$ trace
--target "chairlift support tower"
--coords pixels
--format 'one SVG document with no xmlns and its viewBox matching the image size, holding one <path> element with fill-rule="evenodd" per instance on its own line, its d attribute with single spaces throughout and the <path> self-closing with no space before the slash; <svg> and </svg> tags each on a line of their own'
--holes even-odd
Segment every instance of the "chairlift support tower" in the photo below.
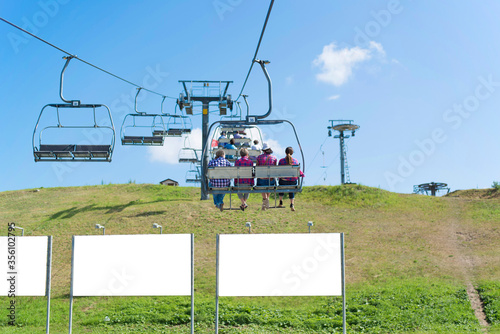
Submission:
<svg viewBox="0 0 500 334">
<path fill-rule="evenodd" d="M 353 124 L 354 120 L 330 120 L 330 126 L 328 126 L 328 136 L 332 136 L 332 130 L 340 132 L 333 137 L 339 139 L 340 151 L 340 162 L 341 180 L 341 184 L 351 183 L 349 173 L 349 167 L 347 162 L 346 149 L 344 139 L 352 137 L 350 135 L 346 135 L 343 133 L 350 130 L 353 137 L 355 136 L 355 131 L 359 129 L 360 125 Z"/>
<path fill-rule="evenodd" d="M 209 136 L 209 104 L 213 102 L 217 102 L 219 107 L 220 115 L 226 115 L 228 107 L 231 111 L 233 108 L 233 102 L 230 94 L 227 94 L 228 87 L 234 81 L 218 81 L 196 80 L 179 80 L 183 87 L 183 93 L 181 93 L 177 102 L 181 110 L 185 107 L 187 115 L 193 114 L 193 102 L 201 102 L 202 106 L 202 147 L 205 147 Z M 201 200 L 208 200 L 208 185 L 206 182 L 206 178 L 202 178 L 201 187 Z M 208 162 L 208 156 L 203 156 L 201 162 L 201 169 L 204 176 L 206 173 Z M 218 89 L 217 94 L 211 94 L 211 91 Z"/>
</svg>

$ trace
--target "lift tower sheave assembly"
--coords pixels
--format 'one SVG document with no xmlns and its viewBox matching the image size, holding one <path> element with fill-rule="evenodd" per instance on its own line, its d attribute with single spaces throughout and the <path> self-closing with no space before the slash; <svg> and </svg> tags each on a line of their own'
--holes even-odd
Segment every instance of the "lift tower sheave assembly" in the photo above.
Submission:
<svg viewBox="0 0 500 334">
<path fill-rule="evenodd" d="M 227 109 L 233 110 L 233 102 L 230 94 L 227 94 L 228 87 L 234 81 L 217 81 L 195 80 L 179 80 L 183 87 L 183 93 L 181 93 L 177 102 L 181 110 L 185 108 L 186 115 L 193 115 L 193 102 L 201 102 L 202 106 L 202 147 L 205 147 L 209 136 L 208 130 L 209 128 L 209 104 L 212 102 L 217 102 L 218 104 L 220 115 L 227 115 Z M 208 186 L 205 178 L 202 178 L 201 191 L 201 200 L 208 200 Z M 208 156 L 203 156 L 202 158 L 201 165 L 202 175 L 205 175 L 208 164 Z"/>
<path fill-rule="evenodd" d="M 424 194 L 434 196 L 436 196 L 438 192 L 442 191 L 447 190 L 448 194 L 450 191 L 450 189 L 446 183 L 436 182 L 432 182 L 430 183 L 426 183 L 414 186 L 414 193 L 419 194 Z"/>
<path fill-rule="evenodd" d="M 349 168 L 347 161 L 347 151 L 344 139 L 350 138 L 350 135 L 345 135 L 343 132 L 350 131 L 352 136 L 355 137 L 355 131 L 359 129 L 360 125 L 353 124 L 354 120 L 330 120 L 330 126 L 328 126 L 328 136 L 332 137 L 332 130 L 340 132 L 333 137 L 339 139 L 340 149 L 340 162 L 341 180 L 341 184 L 347 184 L 351 183 L 350 181 Z"/>
</svg>

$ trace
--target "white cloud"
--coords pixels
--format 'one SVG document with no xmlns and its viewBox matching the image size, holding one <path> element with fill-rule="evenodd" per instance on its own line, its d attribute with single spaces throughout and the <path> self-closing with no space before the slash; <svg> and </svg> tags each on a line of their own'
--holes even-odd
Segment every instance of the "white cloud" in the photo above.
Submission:
<svg viewBox="0 0 500 334">
<path fill-rule="evenodd" d="M 380 56 L 385 57 L 386 53 L 381 44 L 374 41 L 370 41 L 369 46 L 370 49 L 373 49 L 377 51 L 378 52 Z"/>
<path fill-rule="evenodd" d="M 279 158 L 280 157 L 285 155 L 284 150 L 285 152 L 285 147 L 282 146 L 277 140 L 270 138 L 269 139 L 269 134 L 264 131 L 262 132 L 263 142 L 263 143 L 267 143 L 271 148 L 273 151 L 273 155 L 274 155 Z"/>
<path fill-rule="evenodd" d="M 375 53 L 382 58 L 385 58 L 385 51 L 380 43 L 371 41 L 367 49 L 357 47 L 338 49 L 335 43 L 328 44 L 323 47 L 323 52 L 313 61 L 313 65 L 321 68 L 321 72 L 316 75 L 316 78 L 320 81 L 339 86 L 344 85 L 352 75 L 353 71 L 357 64 L 370 60 Z"/>
<path fill-rule="evenodd" d="M 267 139 L 263 141 L 268 144 L 271 147 L 273 151 L 273 155 L 277 156 L 277 157 L 286 155 L 285 154 L 284 151 L 285 151 L 285 147 L 284 149 L 277 140 L 271 139 Z"/>
<path fill-rule="evenodd" d="M 341 95 L 336 94 L 338 95 L 333 95 L 327 98 L 329 100 L 335 100 L 341 97 L 339 96 Z"/>
<path fill-rule="evenodd" d="M 163 146 L 151 146 L 148 148 L 148 152 L 150 155 L 149 160 L 152 162 L 160 162 L 168 164 L 178 164 L 178 156 L 180 149 L 185 147 L 185 144 L 191 148 L 200 149 L 202 148 L 202 130 L 198 128 L 192 130 L 187 139 L 183 136 L 184 137 L 166 137 L 165 141 Z"/>
<path fill-rule="evenodd" d="M 288 76 L 285 79 L 285 81 L 286 85 L 290 85 L 294 83 L 294 76 L 292 75 Z"/>
</svg>

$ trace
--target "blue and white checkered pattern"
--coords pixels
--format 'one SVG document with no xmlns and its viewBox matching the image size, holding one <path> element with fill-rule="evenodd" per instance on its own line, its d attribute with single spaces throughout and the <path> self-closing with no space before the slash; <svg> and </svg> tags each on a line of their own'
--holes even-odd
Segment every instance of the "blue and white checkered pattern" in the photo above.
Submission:
<svg viewBox="0 0 500 334">
<path fill-rule="evenodd" d="M 231 166 L 231 164 L 228 160 L 223 157 L 219 157 L 219 158 L 211 160 L 208 165 L 208 167 L 224 167 Z M 231 179 L 213 179 L 209 181 L 212 187 L 226 187 L 230 186 Z"/>
</svg>

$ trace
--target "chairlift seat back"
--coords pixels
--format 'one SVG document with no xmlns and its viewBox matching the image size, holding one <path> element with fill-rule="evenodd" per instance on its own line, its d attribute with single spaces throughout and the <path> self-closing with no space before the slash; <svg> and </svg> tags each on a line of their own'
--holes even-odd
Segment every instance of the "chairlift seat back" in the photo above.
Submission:
<svg viewBox="0 0 500 334">
<path fill-rule="evenodd" d="M 153 136 L 176 137 L 181 137 L 183 133 L 183 130 L 181 129 L 170 129 L 168 130 L 154 130 L 153 132 Z"/>
<path fill-rule="evenodd" d="M 208 167 L 207 172 L 207 179 L 234 179 L 257 178 L 277 178 L 300 177 L 300 166 L 285 165 L 283 166 L 242 166 L 220 167 Z M 282 186 L 277 183 L 274 185 L 266 186 L 248 185 L 244 184 L 221 188 L 209 187 L 209 191 L 214 194 L 240 192 L 265 192 L 269 191 L 288 192 L 301 192 L 301 186 L 299 182 L 297 185 L 288 185 Z"/>
<path fill-rule="evenodd" d="M 143 145 L 158 146 L 162 146 L 164 141 L 164 140 L 163 136 L 124 136 L 122 139 L 122 145 Z"/>
<path fill-rule="evenodd" d="M 37 161 L 55 161 L 59 160 L 72 161 L 86 161 L 90 160 L 103 161 L 110 161 L 112 148 L 111 145 L 56 145 L 42 144 L 40 146 L 40 150 L 34 152 L 36 162 Z"/>
<path fill-rule="evenodd" d="M 243 125 L 235 125 L 232 127 L 221 127 L 220 131 L 222 132 L 231 133 L 242 131 L 249 129 L 253 128 L 252 127 Z"/>
<path fill-rule="evenodd" d="M 218 148 L 214 148 L 212 153 L 215 155 L 218 150 L 221 149 L 223 150 L 226 156 L 230 155 L 231 156 L 236 156 L 239 158 L 240 155 L 239 152 L 241 150 L 237 149 L 228 149 Z M 249 155 L 251 157 L 256 157 L 260 155 L 262 151 L 258 150 L 254 150 L 248 149 Z"/>
<path fill-rule="evenodd" d="M 232 138 L 236 144 L 250 143 L 252 140 L 249 138 Z M 217 140 L 219 141 L 217 142 L 222 143 L 229 143 L 231 139 L 229 138 L 221 138 Z"/>
<path fill-rule="evenodd" d="M 40 145 L 40 150 L 34 152 L 36 161 L 46 160 L 50 160 L 66 158 L 73 158 L 71 152 L 74 151 L 75 145 Z"/>
<path fill-rule="evenodd" d="M 111 146 L 109 145 L 76 145 L 76 148 L 73 154 L 75 157 L 90 158 L 105 158 L 109 156 L 111 151 Z"/>
<path fill-rule="evenodd" d="M 255 177 L 260 178 L 283 178 L 300 177 L 300 166 L 284 165 L 277 166 L 255 166 Z"/>
<path fill-rule="evenodd" d="M 208 167 L 208 179 L 223 179 L 244 178 L 253 178 L 253 167 L 249 166 L 240 167 L 238 166 L 231 166 L 227 167 Z"/>
<path fill-rule="evenodd" d="M 196 158 L 179 158 L 179 163 L 196 163 L 200 161 Z"/>
</svg>

